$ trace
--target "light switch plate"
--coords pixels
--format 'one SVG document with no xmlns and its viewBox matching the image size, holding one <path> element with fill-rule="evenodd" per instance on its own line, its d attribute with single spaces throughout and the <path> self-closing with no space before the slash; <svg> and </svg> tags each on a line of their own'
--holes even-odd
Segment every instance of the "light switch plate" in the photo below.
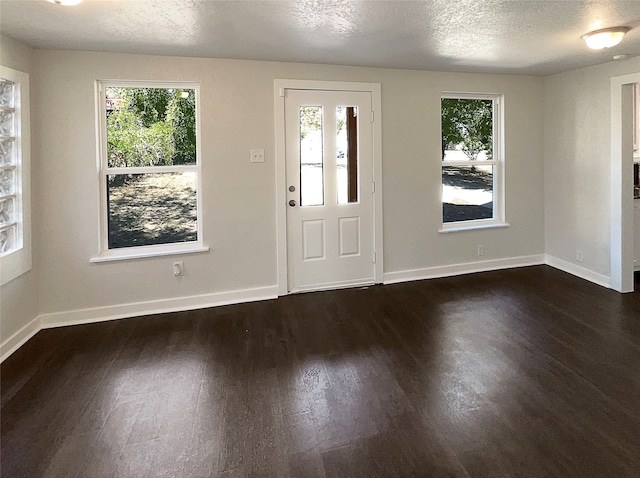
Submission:
<svg viewBox="0 0 640 478">
<path fill-rule="evenodd" d="M 264 149 L 252 149 L 251 152 L 251 162 L 254 163 L 263 163 L 264 161 Z"/>
</svg>

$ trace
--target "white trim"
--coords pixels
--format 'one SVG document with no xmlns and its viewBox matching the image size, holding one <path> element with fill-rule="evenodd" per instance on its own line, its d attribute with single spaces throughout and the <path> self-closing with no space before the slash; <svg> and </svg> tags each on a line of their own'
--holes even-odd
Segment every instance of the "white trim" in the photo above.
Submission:
<svg viewBox="0 0 640 478">
<path fill-rule="evenodd" d="M 90 263 L 98 263 L 146 258 L 163 256 L 187 254 L 208 252 L 211 249 L 207 246 L 201 246 L 196 242 L 190 242 L 182 244 L 160 245 L 155 245 L 122 249 L 113 249 L 103 252 L 101 255 L 90 258 Z"/>
<path fill-rule="evenodd" d="M 630 292 L 634 291 L 633 260 L 633 197 L 632 150 L 631 142 L 627 145 L 625 140 L 630 129 L 624 128 L 623 113 L 630 112 L 631 108 L 623 108 L 623 95 L 626 99 L 631 92 L 631 88 L 625 91 L 625 86 L 640 82 L 640 72 L 628 75 L 611 78 L 611 135 L 610 178 L 610 267 L 611 271 L 610 288 L 620 292 Z M 628 161 L 626 160 L 627 152 L 631 153 Z"/>
<path fill-rule="evenodd" d="M 286 168 L 285 153 L 286 149 L 285 126 L 285 85 L 290 83 L 276 80 L 274 82 L 275 147 L 276 199 L 276 229 L 277 251 L 277 279 L 278 295 L 282 296 L 288 294 L 287 237 L 287 228 L 286 195 L 285 191 L 286 185 Z"/>
<path fill-rule="evenodd" d="M 382 187 L 382 151 L 381 86 L 377 83 L 340 82 L 326 81 L 281 79 L 274 79 L 274 104 L 276 175 L 277 279 L 278 295 L 287 295 L 288 291 L 287 262 L 287 214 L 285 140 L 285 98 L 287 89 L 367 92 L 372 94 L 372 109 L 376 112 L 372 127 L 373 131 L 373 172 L 375 185 L 374 202 L 374 250 L 376 254 L 376 262 L 374 266 L 374 275 L 375 283 L 382 283 L 384 278 L 383 272 L 384 267 Z"/>
<path fill-rule="evenodd" d="M 375 87 L 380 88 L 380 84 L 376 83 L 350 82 L 331 81 L 309 80 L 285 79 L 274 79 L 275 95 L 280 98 L 280 89 L 315 90 L 340 91 L 346 91 L 373 92 Z"/>
<path fill-rule="evenodd" d="M 278 285 L 185 297 L 149 301 L 42 314 L 32 320 L 0 345 L 0 363 L 2 362 L 42 329 L 99 322 L 164 313 L 191 310 L 235 304 L 274 299 L 279 295 Z M 520 257 L 392 272 L 384 274 L 384 285 L 410 281 L 445 277 L 504 269 L 546 264 L 605 287 L 610 287 L 610 281 L 607 277 L 548 255 L 534 255 Z M 352 282 L 337 284 L 327 284 L 326 288 L 335 289 L 343 287 L 368 286 L 373 284 Z"/>
<path fill-rule="evenodd" d="M 375 282 L 368 279 L 354 279 L 356 280 L 342 281 L 319 284 L 312 287 L 301 287 L 290 291 L 291 294 L 300 293 L 321 291 L 343 289 L 343 288 L 364 287 L 370 286 L 375 284 Z"/>
<path fill-rule="evenodd" d="M 2 362 L 12 354 L 42 329 L 41 324 L 40 317 L 36 317 L 16 332 L 10 337 L 0 344 L 0 363 Z"/>
<path fill-rule="evenodd" d="M 384 273 L 384 285 L 408 281 L 447 277 L 473 273 L 545 264 L 545 255 L 533 255 L 520 257 L 466 263 L 409 270 Z"/>
<path fill-rule="evenodd" d="M 31 321 L 3 342 L 0 346 L 0 363 L 8 357 L 38 332 L 43 329 L 99 322 L 157 314 L 191 310 L 235 304 L 274 299 L 278 297 L 276 285 L 249 289 L 213 293 L 194 296 L 165 299 L 75 310 L 42 314 Z"/>
<path fill-rule="evenodd" d="M 107 188 L 107 176 L 117 174 L 155 174 L 177 172 L 195 172 L 196 178 L 197 240 L 189 242 L 190 246 L 188 252 L 203 252 L 209 248 L 204 243 L 202 184 L 201 110 L 200 103 L 200 83 L 191 81 L 96 80 L 95 85 L 96 110 L 97 170 L 100 196 L 99 201 L 98 255 L 89 259 L 91 263 L 115 260 L 134 259 L 142 257 L 161 256 L 180 252 L 187 250 L 182 243 L 143 246 L 127 248 L 109 249 L 108 233 Z M 164 166 L 151 166 L 114 168 L 108 166 L 107 152 L 106 91 L 108 87 L 138 88 L 157 88 L 194 90 L 195 98 L 196 164 Z"/>
<path fill-rule="evenodd" d="M 277 298 L 277 290 L 275 286 L 264 287 L 191 296 L 116 305 L 43 314 L 39 316 L 42 329 L 71 325 L 83 324 L 165 313 L 191 310 L 235 304 L 252 302 L 273 299 Z"/>
<path fill-rule="evenodd" d="M 196 164 L 192 165 L 159 166 L 126 167 L 109 167 L 105 168 L 106 175 L 127 174 L 156 174 L 167 173 L 190 172 L 198 173 L 198 168 Z"/>
<path fill-rule="evenodd" d="M 498 97 L 502 97 L 503 95 L 498 93 L 482 92 L 456 91 L 451 90 L 441 91 L 441 98 L 462 99 L 479 99 L 494 100 Z"/>
<path fill-rule="evenodd" d="M 444 217 L 442 217 L 441 227 L 438 232 L 458 231 L 466 229 L 477 229 L 476 224 L 486 228 L 488 224 L 493 225 L 508 226 L 505 215 L 505 167 L 505 149 L 504 94 L 500 93 L 479 93 L 443 91 L 440 99 L 469 99 L 492 100 L 492 122 L 493 156 L 492 160 L 474 161 L 454 161 L 441 159 L 441 170 L 448 166 L 493 166 L 493 217 L 488 220 L 482 219 L 452 222 L 444 222 Z M 442 136 L 442 123 L 439 130 Z M 440 199 L 442 204 L 442 186 Z M 442 111 L 442 106 L 440 102 L 440 114 Z"/>
<path fill-rule="evenodd" d="M 106 79 L 98 80 L 99 82 L 107 87 L 147 88 L 154 88 L 173 89 L 178 88 L 191 89 L 195 89 L 201 84 L 196 81 L 168 80 L 170 81 L 162 80 L 127 80 L 112 78 L 114 79 Z"/>
<path fill-rule="evenodd" d="M 372 106 L 375 113 L 373 124 L 373 163 L 375 187 L 374 202 L 374 252 L 376 259 L 374 274 L 375 283 L 382 283 L 384 278 L 384 258 L 383 235 L 383 192 L 382 169 L 382 117 L 381 84 L 370 84 L 372 95 Z"/>
<path fill-rule="evenodd" d="M 452 225 L 451 226 L 439 230 L 438 233 L 448 233 L 464 231 L 477 230 L 481 229 L 502 228 L 510 227 L 510 223 L 501 222 L 497 222 L 494 220 L 490 220 L 486 222 L 481 222 L 485 220 L 479 219 L 481 220 L 465 221 L 460 221 L 460 226 L 458 227 L 454 226 L 459 222 L 447 223 Z"/>
<path fill-rule="evenodd" d="M 581 266 L 571 263 L 547 254 L 545 256 L 545 263 L 550 266 L 568 273 L 588 281 L 607 288 L 612 288 L 612 283 L 611 278 L 592 271 Z"/>
</svg>

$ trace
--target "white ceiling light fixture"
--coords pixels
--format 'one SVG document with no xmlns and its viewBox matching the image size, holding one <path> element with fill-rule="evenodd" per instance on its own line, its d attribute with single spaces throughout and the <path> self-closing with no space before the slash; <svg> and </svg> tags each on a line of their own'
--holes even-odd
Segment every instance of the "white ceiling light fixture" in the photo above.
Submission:
<svg viewBox="0 0 640 478">
<path fill-rule="evenodd" d="M 625 35 L 630 29 L 627 27 L 612 27 L 594 31 L 581 36 L 589 48 L 598 50 L 612 47 L 620 43 Z"/>
<path fill-rule="evenodd" d="M 80 4 L 83 0 L 46 0 L 57 5 L 68 6 L 72 6 Z"/>
</svg>

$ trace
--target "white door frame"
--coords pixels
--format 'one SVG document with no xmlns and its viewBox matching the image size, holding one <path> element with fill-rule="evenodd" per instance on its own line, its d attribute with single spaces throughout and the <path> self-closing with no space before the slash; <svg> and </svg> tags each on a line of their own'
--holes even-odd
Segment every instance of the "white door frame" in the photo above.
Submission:
<svg viewBox="0 0 640 478">
<path fill-rule="evenodd" d="M 633 226 L 633 180 L 631 136 L 632 132 L 632 105 L 631 98 L 632 90 L 631 85 L 640 82 L 640 73 L 636 73 L 611 78 L 611 148 L 610 181 L 610 260 L 611 289 L 621 292 L 634 292 L 633 253 L 634 237 Z"/>
<path fill-rule="evenodd" d="M 285 89 L 369 92 L 372 96 L 372 107 L 374 112 L 373 133 L 373 170 L 375 185 L 374 204 L 374 250 L 376 254 L 376 262 L 374 266 L 374 277 L 375 283 L 383 283 L 383 258 L 382 187 L 382 152 L 381 129 L 381 85 L 374 83 L 360 83 L 306 80 L 276 79 L 274 85 L 275 137 L 276 189 L 277 265 L 277 287 L 279 296 L 288 295 L 287 234 L 286 158 L 285 149 L 286 142 L 285 119 Z"/>
</svg>

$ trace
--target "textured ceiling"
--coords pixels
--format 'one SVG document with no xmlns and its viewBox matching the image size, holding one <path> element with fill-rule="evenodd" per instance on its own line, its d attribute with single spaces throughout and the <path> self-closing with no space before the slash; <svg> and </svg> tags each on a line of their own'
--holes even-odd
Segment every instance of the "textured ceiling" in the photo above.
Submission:
<svg viewBox="0 0 640 478">
<path fill-rule="evenodd" d="M 493 0 L 355 1 L 339 0 L 259 1 L 167 0 L 88 0 L 76 7 L 61 7 L 42 0 L 0 0 L 0 32 L 37 48 L 280 61 L 450 71 L 485 72 L 544 75 L 610 61 L 615 54 L 640 55 L 640 0 L 591 1 L 587 0 Z M 633 28 L 620 45 L 605 51 L 589 51 L 580 37 L 592 29 L 623 25 Z"/>
</svg>

